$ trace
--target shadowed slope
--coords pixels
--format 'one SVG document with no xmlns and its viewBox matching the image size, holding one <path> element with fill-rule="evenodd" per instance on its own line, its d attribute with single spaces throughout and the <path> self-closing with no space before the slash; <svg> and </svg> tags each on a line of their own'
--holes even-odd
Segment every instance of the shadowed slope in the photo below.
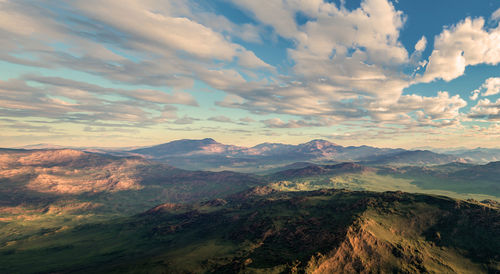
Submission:
<svg viewBox="0 0 500 274">
<path fill-rule="evenodd" d="M 15 242 L 1 248 L 2 254 L 0 264 L 7 270 L 19 272 L 28 271 L 94 272 L 132 272 L 137 271 L 178 273 L 197 272 L 236 273 L 305 271 L 309 273 L 346 272 L 446 272 L 483 273 L 500 270 L 500 210 L 490 205 L 466 202 L 442 197 L 408 194 L 399 192 L 383 193 L 339 191 L 326 191 L 282 193 L 263 186 L 228 198 L 189 205 L 164 204 L 128 220 L 103 224 L 87 225 L 72 230 Z"/>
</svg>

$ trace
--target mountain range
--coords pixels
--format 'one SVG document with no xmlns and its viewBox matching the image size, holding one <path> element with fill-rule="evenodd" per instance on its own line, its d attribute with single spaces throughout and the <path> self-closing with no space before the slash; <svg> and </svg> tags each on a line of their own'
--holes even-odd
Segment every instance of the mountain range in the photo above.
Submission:
<svg viewBox="0 0 500 274">
<path fill-rule="evenodd" d="M 440 154 L 429 151 L 410 151 L 402 149 L 384 148 L 379 148 L 367 146 L 342 146 L 323 140 L 313 140 L 306 143 L 294 145 L 275 143 L 265 143 L 250 147 L 245 147 L 221 144 L 210 138 L 199 140 L 180 140 L 154 146 L 128 151 L 134 155 L 141 155 L 154 160 L 161 161 L 180 168 L 194 170 L 230 170 L 246 172 L 265 172 L 270 169 L 298 162 L 332 163 L 337 162 L 362 162 L 366 164 L 420 165 L 430 165 L 443 164 L 451 162 L 468 162 L 463 158 L 452 155 Z"/>
<path fill-rule="evenodd" d="M 485 164 L 489 162 L 500 161 L 500 148 L 477 148 L 473 149 L 461 148 L 439 148 L 425 147 L 412 149 L 390 148 L 380 148 L 368 146 L 343 146 L 324 140 L 317 139 L 305 143 L 294 145 L 278 143 L 264 143 L 249 147 L 222 144 L 210 138 L 197 140 L 187 139 L 172 141 L 167 143 L 146 147 L 101 148 L 97 147 L 70 147 L 73 149 L 122 156 L 136 155 L 163 162 L 179 168 L 191 170 L 208 170 L 213 171 L 230 170 L 243 172 L 264 173 L 298 162 L 311 162 L 325 164 L 337 162 L 360 162 L 371 165 L 383 164 L 400 165 L 439 165 L 454 162 Z M 61 149 L 66 147 L 49 144 L 37 144 L 21 147 L 21 149 Z"/>
</svg>

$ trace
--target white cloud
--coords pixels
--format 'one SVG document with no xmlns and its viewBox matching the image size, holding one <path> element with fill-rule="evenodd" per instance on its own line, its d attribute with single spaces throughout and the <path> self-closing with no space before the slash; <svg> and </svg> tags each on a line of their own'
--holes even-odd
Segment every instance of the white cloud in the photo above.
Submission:
<svg viewBox="0 0 500 274">
<path fill-rule="evenodd" d="M 493 77 L 486 79 L 486 80 L 482 86 L 481 87 L 486 90 L 485 91 L 483 94 L 483 96 L 488 96 L 495 95 L 500 93 L 500 77 Z"/>
<path fill-rule="evenodd" d="M 499 121 L 500 119 L 500 99 L 499 99 L 495 102 L 493 102 L 487 99 L 482 99 L 478 101 L 478 102 L 475 106 L 471 108 L 469 115 L 470 118 L 482 119 L 491 120 L 495 120 Z"/>
<path fill-rule="evenodd" d="M 477 89 L 471 92 L 470 100 L 475 100 L 479 97 L 480 93 L 483 96 L 488 96 L 495 95 L 500 93 L 500 77 L 491 77 L 486 79 L 484 83 Z"/>
<path fill-rule="evenodd" d="M 471 96 L 469 97 L 470 99 L 475 101 L 476 100 L 477 100 L 480 94 L 480 90 L 478 89 L 475 90 L 471 92 Z"/>
<path fill-rule="evenodd" d="M 288 55 L 294 61 L 292 81 L 284 82 L 255 84 L 253 88 L 243 87 L 233 87 L 226 90 L 239 98 L 238 102 L 231 102 L 225 99 L 220 105 L 249 109 L 257 113 L 269 113 L 276 112 L 304 116 L 323 115 L 335 120 L 343 117 L 358 118 L 369 115 L 357 101 L 380 101 L 387 105 L 397 102 L 402 90 L 410 84 L 408 76 L 401 73 L 402 67 L 407 65 L 409 60 L 407 51 L 399 41 L 399 32 L 405 20 L 402 12 L 396 10 L 392 4 L 385 0 L 370 0 L 362 1 L 361 6 L 353 11 L 323 1 L 273 0 L 264 4 L 258 1 L 235 1 L 235 3 L 254 14 L 257 20 L 273 27 L 277 34 L 293 41 L 294 47 L 288 49 Z M 311 19 L 305 24 L 298 26 L 294 18 L 297 12 L 301 12 Z M 349 100 L 355 100 L 351 103 L 345 103 Z"/>
<path fill-rule="evenodd" d="M 207 75 L 223 66 L 237 62 L 239 66 L 236 70 L 245 70 L 256 78 L 260 77 L 257 71 L 263 68 L 272 70 L 273 68 L 244 47 L 231 41 L 231 37 L 239 37 L 245 40 L 259 42 L 258 27 L 248 24 L 239 25 L 229 22 L 225 17 L 206 12 L 192 11 L 195 6 L 186 1 L 165 1 L 161 0 L 133 1 L 85 1 L 77 0 L 57 9 L 64 9 L 65 18 L 59 18 L 61 12 L 53 11 L 55 4 L 47 0 L 34 3 L 10 1 L 2 1 L 0 11 L 0 58 L 6 61 L 30 66 L 49 67 L 53 68 L 64 67 L 98 75 L 116 81 L 133 84 L 160 86 L 165 86 L 184 89 L 193 85 L 195 79 L 206 80 L 198 75 Z"/>
<path fill-rule="evenodd" d="M 420 40 L 415 44 L 415 50 L 418 51 L 424 51 L 426 47 L 427 43 L 427 40 L 425 36 L 422 36 Z"/>
<path fill-rule="evenodd" d="M 439 91 L 436 97 L 429 97 L 417 95 L 405 95 L 401 96 L 396 104 L 386 108 L 377 106 L 377 104 L 372 104 L 371 107 L 374 118 L 383 121 L 389 121 L 398 124 L 413 124 L 416 122 L 420 125 L 441 126 L 446 125 L 450 125 L 459 118 L 460 114 L 459 110 L 467 105 L 466 101 L 462 99 L 459 95 L 450 96 L 448 92 L 444 91 Z M 407 113 L 415 112 L 416 120 L 412 119 Z"/>
<path fill-rule="evenodd" d="M 149 1 L 134 1 L 112 0 L 103 2 L 96 0 L 76 1 L 77 8 L 93 19 L 104 23 L 128 35 L 130 46 L 147 52 L 152 51 L 168 58 L 177 51 L 182 51 L 199 58 L 224 60 L 229 61 L 241 54 L 246 58 L 248 63 L 253 65 L 260 64 L 264 66 L 269 66 L 253 54 L 248 53 L 242 46 L 228 41 L 219 33 L 199 23 L 185 17 L 176 17 L 169 14 L 168 10 L 159 11 L 155 10 L 154 5 Z"/>
<path fill-rule="evenodd" d="M 434 48 L 430 57 L 424 74 L 418 81 L 429 82 L 438 79 L 449 81 L 458 77 L 464 74 L 466 66 L 486 63 L 484 64 L 497 65 L 500 61 L 500 25 L 493 29 L 484 29 L 485 22 L 483 17 L 473 19 L 467 18 L 451 28 L 443 30 L 441 34 L 435 38 Z"/>
</svg>

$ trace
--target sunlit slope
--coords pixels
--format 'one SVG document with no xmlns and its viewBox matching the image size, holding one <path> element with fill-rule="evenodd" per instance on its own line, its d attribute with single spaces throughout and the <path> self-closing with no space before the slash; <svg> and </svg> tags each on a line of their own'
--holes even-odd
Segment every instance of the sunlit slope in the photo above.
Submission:
<svg viewBox="0 0 500 274">
<path fill-rule="evenodd" d="M 475 165 L 455 163 L 445 165 L 424 167 L 412 166 L 403 167 L 385 166 L 366 166 L 355 163 L 345 163 L 333 165 L 311 165 L 301 168 L 282 171 L 266 176 L 270 186 L 278 190 L 292 191 L 311 190 L 326 188 L 379 191 L 403 191 L 419 193 L 439 194 L 464 199 L 471 198 L 479 200 L 489 199 L 500 200 L 500 161 L 483 165 Z"/>
<path fill-rule="evenodd" d="M 192 202 L 213 199 L 248 189 L 261 183 L 255 176 L 231 172 L 216 172 L 186 171 L 136 157 L 118 157 L 66 149 L 48 150 L 0 150 L 0 241 L 7 241 L 28 237 L 32 235 L 85 223 L 99 222 L 112 218 L 140 213 L 156 205 L 167 202 Z"/>
</svg>

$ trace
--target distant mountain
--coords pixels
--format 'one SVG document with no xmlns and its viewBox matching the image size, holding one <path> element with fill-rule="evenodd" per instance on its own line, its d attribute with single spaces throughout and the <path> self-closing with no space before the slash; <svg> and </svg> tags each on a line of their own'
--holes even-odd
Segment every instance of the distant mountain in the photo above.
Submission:
<svg viewBox="0 0 500 274">
<path fill-rule="evenodd" d="M 131 152 L 144 155 L 152 156 L 160 158 L 168 156 L 188 155 L 205 154 L 232 154 L 244 148 L 236 147 L 238 146 L 225 145 L 221 144 L 210 138 L 199 140 L 192 140 L 186 139 L 174 141 L 167 143 L 149 147 L 132 150 Z"/>
<path fill-rule="evenodd" d="M 104 153 L 117 156 L 140 156 L 165 163 L 178 168 L 190 170 L 197 170 L 218 171 L 227 170 L 250 173 L 267 174 L 278 171 L 281 167 L 298 162 L 308 162 L 321 165 L 342 162 L 360 162 L 371 165 L 375 164 L 384 165 L 438 165 L 453 162 L 468 162 L 472 156 L 465 158 L 455 155 L 442 154 L 424 150 L 409 151 L 403 149 L 381 148 L 366 146 L 349 146 L 345 147 L 325 140 L 317 139 L 304 143 L 295 145 L 276 143 L 264 143 L 251 147 L 228 145 L 220 143 L 210 138 L 197 140 L 183 139 L 148 147 L 126 150 L 87 148 L 81 150 L 89 152 Z M 490 151 L 490 158 L 494 158 L 494 151 Z M 481 158 L 482 163 L 487 158 Z M 481 156 L 485 153 L 482 149 Z M 469 151 L 469 156 L 473 152 Z"/>
<path fill-rule="evenodd" d="M 449 154 L 453 155 L 478 163 L 486 163 L 496 161 L 500 161 L 500 148 L 476 148 L 474 149 L 458 150 L 446 152 Z"/>
<path fill-rule="evenodd" d="M 91 152 L 104 153 L 112 153 L 131 150 L 141 148 L 140 146 L 120 147 L 108 147 L 86 146 L 64 146 L 52 144 L 44 143 L 39 143 L 41 144 L 36 144 L 26 145 L 13 148 L 16 149 L 25 149 L 29 150 L 36 149 L 71 149 L 87 151 Z"/>
<path fill-rule="evenodd" d="M 362 161 L 362 162 L 366 164 L 387 165 L 416 165 L 420 166 L 431 165 L 440 165 L 449 163 L 454 162 L 459 162 L 464 163 L 467 161 L 464 159 L 456 156 L 436 153 L 426 150 L 418 150 L 416 151 L 405 151 L 393 154 L 382 155 L 375 157 L 369 157 Z"/>
<path fill-rule="evenodd" d="M 479 164 L 485 164 L 489 162 L 500 161 L 500 148 L 483 148 L 479 147 L 471 149 L 463 147 L 449 148 L 444 148 L 422 147 L 411 149 L 414 150 L 428 150 L 432 151 L 436 153 L 452 155 L 462 158 L 474 163 Z"/>
<path fill-rule="evenodd" d="M 34 144 L 17 147 L 15 148 L 18 149 L 56 149 L 69 148 L 63 146 L 51 144 L 45 143 L 41 143 L 37 144 Z"/>
<path fill-rule="evenodd" d="M 406 150 L 379 148 L 364 146 L 356 147 L 352 146 L 344 147 L 325 140 L 316 139 L 302 144 L 294 145 L 275 143 L 265 143 L 250 147 L 245 147 L 226 145 L 219 143 L 212 139 L 208 138 L 200 140 L 180 140 L 145 148 L 129 151 L 132 153 L 163 161 L 171 165 L 181 168 L 194 170 L 198 169 L 209 170 L 240 170 L 248 172 L 260 172 L 296 162 L 318 162 L 316 163 L 355 161 L 365 158 L 397 153 Z"/>
</svg>

